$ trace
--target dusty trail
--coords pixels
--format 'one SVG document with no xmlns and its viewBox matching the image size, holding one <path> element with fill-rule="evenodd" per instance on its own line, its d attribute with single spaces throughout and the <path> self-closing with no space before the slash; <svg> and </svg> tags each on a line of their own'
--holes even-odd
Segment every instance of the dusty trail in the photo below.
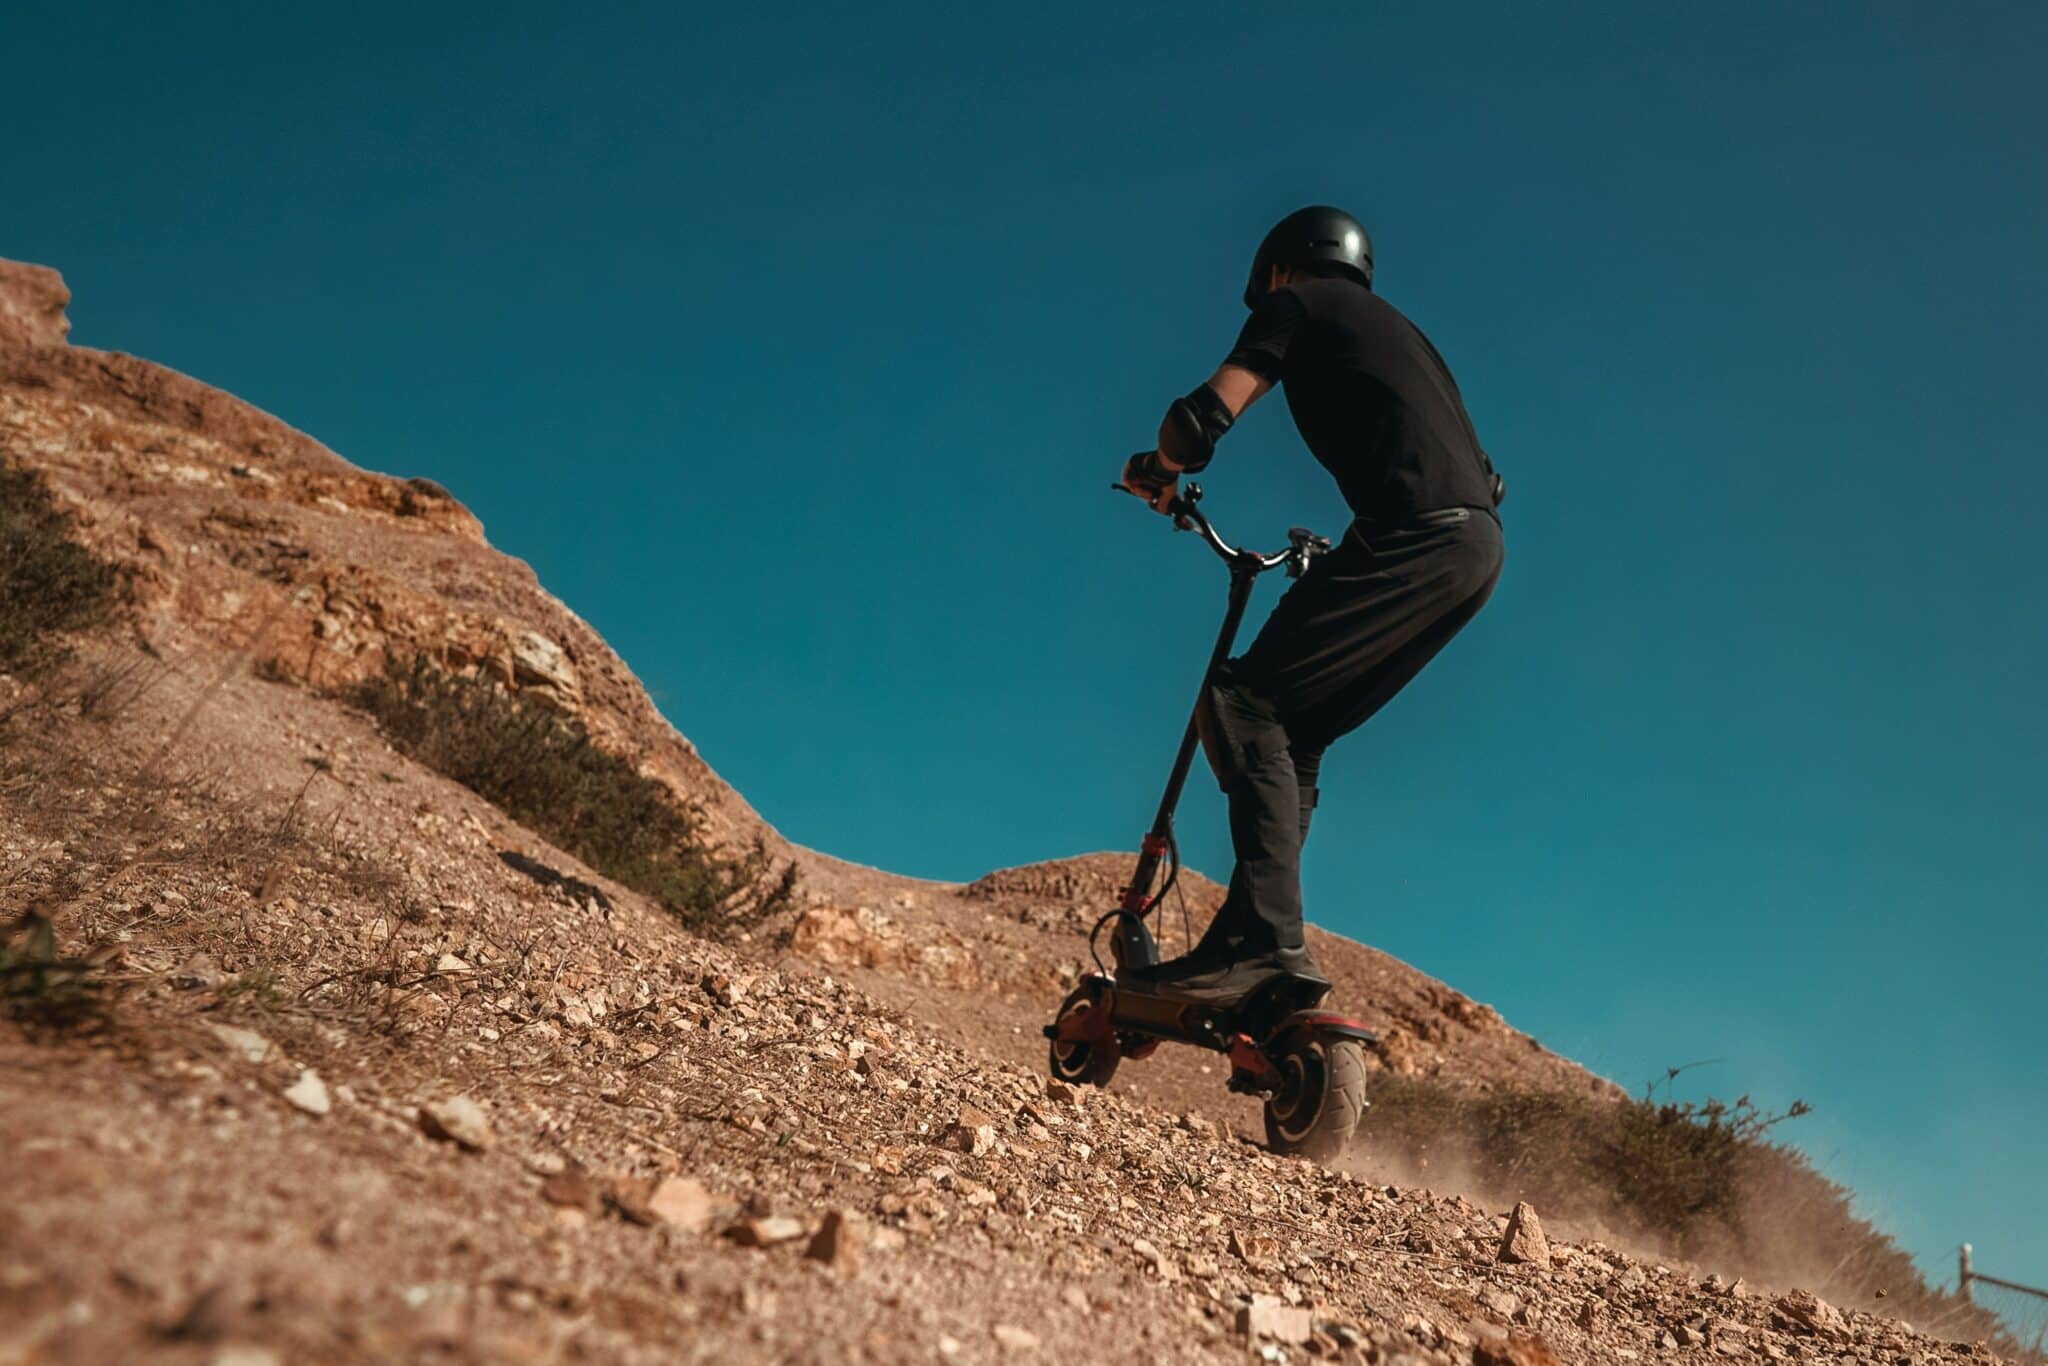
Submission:
<svg viewBox="0 0 2048 1366">
<path fill-rule="evenodd" d="M 895 878 L 796 849 L 767 828 L 659 717 L 625 666 L 441 491 L 361 472 L 271 418 L 144 361 L 64 347 L 54 278 L 0 264 L 0 451 L 47 474 L 91 547 L 132 573 L 129 623 L 83 644 L 74 677 L 107 685 L 85 709 L 0 677 L 0 800 L 0 925 L 38 909 L 108 989 L 105 1023 L 77 1032 L 0 1020 L 0 1362 L 1297 1360 L 1312 1356 L 1381 1363 L 1722 1360 L 1915 1361 L 1990 1359 L 1881 1317 L 1640 1262 L 1607 1247 L 1507 1232 L 1507 1210 L 1268 1155 L 1242 1138 L 1257 1122 L 1186 1049 L 1130 1070 L 1113 1093 L 1074 1093 L 1044 1080 L 1036 1026 L 1078 964 L 1081 929 L 1119 870 L 1106 856 L 1004 871 L 962 888 Z M 457 785 L 395 753 L 368 719 L 327 696 L 413 651 L 488 676 L 576 721 L 704 808 L 721 839 L 759 838 L 804 869 L 802 901 L 740 943 L 711 943 Z M 1361 945 L 1324 937 L 1316 952 L 1390 1040 L 1378 1062 L 1395 1073 L 1607 1093 L 1610 1088 L 1444 985 Z M 1216 888 L 1189 877 L 1199 916 Z"/>
</svg>

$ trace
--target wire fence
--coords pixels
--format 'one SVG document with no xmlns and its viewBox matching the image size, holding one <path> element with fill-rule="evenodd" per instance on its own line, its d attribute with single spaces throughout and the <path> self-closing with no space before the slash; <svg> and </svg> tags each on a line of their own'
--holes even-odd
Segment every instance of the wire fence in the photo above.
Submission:
<svg viewBox="0 0 2048 1366">
<path fill-rule="evenodd" d="M 1977 1271 L 1973 1266 L 1971 1245 L 1963 1244 L 1959 1250 L 1959 1292 L 1964 1299 L 1992 1312 L 2003 1322 L 2014 1341 L 2039 1358 L 2048 1350 L 2048 1290 L 2027 1285 Z"/>
</svg>

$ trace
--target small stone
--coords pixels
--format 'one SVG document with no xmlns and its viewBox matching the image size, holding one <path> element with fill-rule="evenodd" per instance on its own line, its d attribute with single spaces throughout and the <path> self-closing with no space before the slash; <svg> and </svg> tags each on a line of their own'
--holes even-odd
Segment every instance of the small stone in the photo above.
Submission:
<svg viewBox="0 0 2048 1366">
<path fill-rule="evenodd" d="M 296 1082 L 282 1093 L 284 1099 L 296 1108 L 312 1116 L 325 1116 L 331 1111 L 331 1102 L 328 1091 L 322 1079 L 312 1069 L 304 1069 Z"/>
<path fill-rule="evenodd" d="M 275 1046 L 265 1037 L 253 1031 L 208 1021 L 207 1028 L 216 1038 L 245 1061 L 253 1065 L 259 1065 L 266 1061 L 275 1050 Z"/>
<path fill-rule="evenodd" d="M 1237 1310 L 1236 1330 L 1248 1339 L 1264 1338 L 1287 1344 L 1307 1344 L 1313 1332 L 1312 1313 L 1306 1308 L 1290 1306 L 1274 1296 L 1254 1294 L 1248 1303 Z"/>
<path fill-rule="evenodd" d="M 216 1285 L 203 1290 L 192 1299 L 179 1317 L 163 1330 L 163 1336 L 173 1340 L 192 1342 L 217 1342 L 231 1332 L 239 1316 L 237 1306 L 227 1287 Z"/>
<path fill-rule="evenodd" d="M 786 1216 L 767 1216 L 742 1220 L 725 1230 L 725 1236 L 743 1246 L 764 1248 L 793 1240 L 803 1236 L 807 1230 L 802 1221 Z"/>
<path fill-rule="evenodd" d="M 865 1231 L 864 1221 L 851 1212 L 834 1210 L 828 1213 L 806 1249 L 806 1257 L 824 1263 L 843 1273 L 852 1273 L 858 1270 Z"/>
<path fill-rule="evenodd" d="M 1147 1263 L 1155 1275 L 1168 1282 L 1177 1282 L 1180 1277 L 1180 1270 L 1177 1264 L 1147 1239 L 1140 1237 L 1131 1242 L 1131 1250 Z"/>
<path fill-rule="evenodd" d="M 1078 1097 L 1073 1087 L 1057 1079 L 1048 1079 L 1045 1083 L 1045 1095 L 1052 1101 L 1065 1104 L 1075 1103 Z"/>
<path fill-rule="evenodd" d="M 171 971 L 170 980 L 173 987 L 182 990 L 211 990 L 226 982 L 226 975 L 210 955 L 198 952 Z"/>
<path fill-rule="evenodd" d="M 701 984 L 706 993 L 721 1006 L 732 1007 L 739 1005 L 746 999 L 747 991 L 752 982 L 751 976 L 743 975 L 736 979 L 725 974 L 715 973 L 706 976 Z"/>
<path fill-rule="evenodd" d="M 209 1366 L 281 1366 L 281 1358 L 269 1348 L 252 1344 L 229 1344 L 219 1349 L 212 1357 Z"/>
<path fill-rule="evenodd" d="M 1528 1202 L 1518 1202 L 1512 1211 L 1494 1260 L 1503 1263 L 1530 1263 L 1540 1266 L 1548 1266 L 1550 1254 L 1536 1211 Z"/>
<path fill-rule="evenodd" d="M 474 969 L 467 961 L 451 953 L 444 953 L 437 959 L 435 972 L 446 975 L 468 974 Z"/>
<path fill-rule="evenodd" d="M 998 1137 L 991 1117 L 973 1107 L 963 1107 L 958 1118 L 945 1132 L 944 1138 L 948 1146 L 967 1155 L 976 1156 L 986 1155 L 994 1149 Z"/>
<path fill-rule="evenodd" d="M 647 1202 L 647 1210 L 662 1223 L 694 1233 L 701 1233 L 710 1227 L 718 1202 L 707 1189 L 695 1179 L 671 1176 L 663 1179 L 655 1187 Z"/>
<path fill-rule="evenodd" d="M 1706 1341 L 1706 1333 L 1687 1325 L 1681 1325 L 1672 1330 L 1680 1346 L 1697 1346 L 1704 1345 Z"/>
<path fill-rule="evenodd" d="M 1482 1291 L 1478 1297 L 1480 1303 L 1486 1308 L 1503 1319 L 1512 1319 L 1522 1307 L 1521 1302 L 1515 1295 L 1496 1288 L 1489 1288 Z"/>
<path fill-rule="evenodd" d="M 495 1135 L 482 1108 L 473 1100 L 465 1096 L 453 1096 L 421 1105 L 418 1118 L 423 1131 L 433 1138 L 454 1143 L 466 1151 L 481 1152 L 489 1150 L 495 1144 Z"/>
<path fill-rule="evenodd" d="M 1023 1328 L 1007 1324 L 994 1325 L 992 1333 L 998 1345 L 1008 1352 L 1020 1354 L 1037 1351 L 1041 1341 L 1036 1334 Z"/>
<path fill-rule="evenodd" d="M 558 1171 L 547 1177 L 542 1186 L 542 1197 L 550 1203 L 564 1208 L 580 1209 L 588 1213 L 595 1213 L 600 1203 L 600 1192 L 587 1171 L 579 1164 L 567 1163 Z"/>
<path fill-rule="evenodd" d="M 651 1204 L 656 1184 L 652 1179 L 620 1175 L 607 1179 L 602 1188 L 602 1201 L 628 1222 L 650 1227 L 658 1221 Z"/>
<path fill-rule="evenodd" d="M 1251 1235 L 1238 1230 L 1233 1230 L 1230 1239 L 1230 1250 L 1248 1265 L 1272 1262 L 1278 1257 L 1278 1239 L 1269 1236 Z"/>
</svg>

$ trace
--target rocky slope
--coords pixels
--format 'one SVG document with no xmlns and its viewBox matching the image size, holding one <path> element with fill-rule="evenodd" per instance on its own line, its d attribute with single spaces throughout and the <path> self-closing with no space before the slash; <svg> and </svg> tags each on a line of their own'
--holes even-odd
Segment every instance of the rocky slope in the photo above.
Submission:
<svg viewBox="0 0 2048 1366">
<path fill-rule="evenodd" d="M 892 878 L 783 844 L 662 719 L 619 659 L 437 487 L 364 473 L 274 419 L 145 361 L 65 346 L 62 285 L 50 272 L 0 263 L 0 454 L 45 472 L 91 546 L 129 571 L 125 624 L 82 643 L 70 692 L 0 677 L 0 922 L 38 911 L 106 993 L 105 1019 L 82 1029 L 0 1019 L 0 1362 L 27 1361 L 1344 1359 L 1385 1363 L 1718 1360 L 1930 1361 L 1985 1357 L 1885 1318 L 1646 1263 L 1454 1196 L 1268 1155 L 1240 1135 L 1256 1128 L 1187 1049 L 1126 1070 L 1114 1093 L 1074 1093 L 1044 1081 L 1036 1027 L 1085 952 L 1081 937 L 1122 869 L 1110 855 L 1004 871 L 963 887 Z M 413 654 L 491 676 L 567 716 L 707 811 L 722 838 L 765 837 L 804 865 L 804 903 L 743 943 L 708 943 L 446 779 L 411 763 L 326 692 Z M 1324 935 L 1315 946 L 1347 999 L 1387 1030 L 1381 1064 L 1404 1073 L 1596 1090 L 1607 1087 L 1450 989 L 1365 947 Z M 1218 890 L 1187 877 L 1196 929 Z"/>
</svg>

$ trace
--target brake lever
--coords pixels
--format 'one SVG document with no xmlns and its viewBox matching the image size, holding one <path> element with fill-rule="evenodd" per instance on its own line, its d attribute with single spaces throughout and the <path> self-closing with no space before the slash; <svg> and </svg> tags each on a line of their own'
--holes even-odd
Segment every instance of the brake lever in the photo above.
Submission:
<svg viewBox="0 0 2048 1366">
<path fill-rule="evenodd" d="M 1177 531 L 1188 531 L 1193 529 L 1192 523 L 1187 517 L 1185 511 L 1173 511 L 1171 515 L 1174 527 Z M 1136 496 L 1135 491 L 1120 481 L 1110 484 L 1112 490 Z M 1182 503 L 1186 496 L 1184 493 L 1175 503 Z M 1192 489 L 1200 486 L 1191 485 Z"/>
</svg>

